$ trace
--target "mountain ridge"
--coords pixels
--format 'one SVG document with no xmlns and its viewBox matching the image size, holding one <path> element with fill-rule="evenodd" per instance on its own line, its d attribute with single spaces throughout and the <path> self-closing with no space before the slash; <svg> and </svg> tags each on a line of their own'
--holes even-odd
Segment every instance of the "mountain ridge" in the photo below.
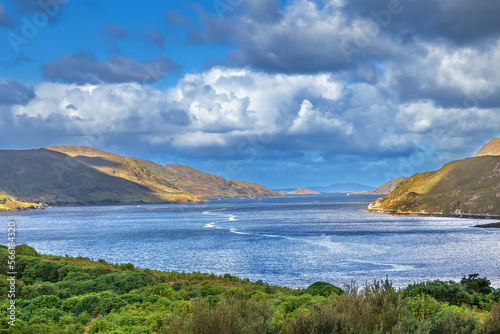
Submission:
<svg viewBox="0 0 500 334">
<path fill-rule="evenodd" d="M 400 183 L 388 196 L 378 199 L 370 204 L 367 210 L 371 211 L 400 214 L 444 215 L 490 217 L 500 217 L 500 156 L 491 154 L 491 140 L 474 157 L 449 162 L 437 171 L 416 174 Z M 499 141 L 495 140 L 495 144 Z"/>
<path fill-rule="evenodd" d="M 50 205 L 93 205 L 116 204 L 157 203 L 182 203 L 203 202 L 207 198 L 277 196 L 282 195 L 260 185 L 237 180 L 226 180 L 217 176 L 204 173 L 183 165 L 169 165 L 165 167 L 150 161 L 127 157 L 87 147 L 60 146 L 28 150 L 0 150 L 0 196 L 28 204 L 44 202 Z M 189 170 L 189 175 L 180 176 L 173 172 Z M 21 204 L 16 208 L 20 210 L 26 206 Z M 0 212 L 8 209 L 0 207 Z"/>
<path fill-rule="evenodd" d="M 399 177 L 393 179 L 386 183 L 380 186 L 379 187 L 369 191 L 358 192 L 354 192 L 351 194 L 368 194 L 373 195 L 371 194 L 378 195 L 387 195 L 391 193 L 401 182 L 407 179 L 407 177 Z"/>
<path fill-rule="evenodd" d="M 332 192 L 344 192 L 365 191 L 369 191 L 374 189 L 374 187 L 364 185 L 356 183 L 337 183 L 327 186 L 310 186 L 305 188 L 310 189 L 321 193 Z"/>
</svg>

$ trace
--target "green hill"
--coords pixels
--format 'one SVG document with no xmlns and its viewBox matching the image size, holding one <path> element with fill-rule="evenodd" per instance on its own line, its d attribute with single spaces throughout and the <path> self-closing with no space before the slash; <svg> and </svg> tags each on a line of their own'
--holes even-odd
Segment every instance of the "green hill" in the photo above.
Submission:
<svg viewBox="0 0 500 334">
<path fill-rule="evenodd" d="M 193 170 L 192 174 L 197 177 L 192 179 L 178 177 L 168 169 L 152 162 L 117 155 L 84 147 L 54 147 L 49 149 L 41 149 L 21 151 L 0 151 L 0 194 L 11 200 L 15 198 L 18 202 L 33 203 L 45 202 L 50 205 L 81 205 L 131 203 L 148 203 L 201 202 L 206 197 L 264 196 L 276 196 L 276 193 L 264 187 L 240 181 L 227 180 Z M 216 178 L 219 182 L 216 187 L 211 188 L 212 184 L 201 183 L 206 179 Z M 13 209 L 0 207 L 0 210 Z M 17 205 L 21 209 L 25 204 Z"/>
<path fill-rule="evenodd" d="M 490 155 L 479 154 L 472 158 L 451 162 L 445 165 L 439 171 L 417 174 L 400 183 L 387 197 L 381 198 L 370 204 L 368 210 L 373 211 L 404 214 L 409 213 L 434 214 L 452 214 L 461 215 L 465 214 L 478 215 L 500 215 L 500 156 L 490 154 L 494 153 L 485 146 L 480 152 L 488 151 Z M 491 146 L 491 142 L 486 146 Z"/>
<path fill-rule="evenodd" d="M 27 203 L 20 201 L 19 201 L 8 196 L 0 196 L 0 212 L 19 211 L 41 209 L 41 205 L 33 203 Z"/>
</svg>

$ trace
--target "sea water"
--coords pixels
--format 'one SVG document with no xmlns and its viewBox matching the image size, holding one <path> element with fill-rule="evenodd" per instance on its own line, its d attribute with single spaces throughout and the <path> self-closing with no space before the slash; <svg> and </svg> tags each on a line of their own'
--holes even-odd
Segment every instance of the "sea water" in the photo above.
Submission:
<svg viewBox="0 0 500 334">
<path fill-rule="evenodd" d="M 89 257 L 94 260 L 103 259 L 111 263 L 131 263 L 138 267 L 168 271 L 214 273 L 220 275 L 227 273 L 254 281 L 259 280 L 272 284 L 293 287 L 306 287 L 316 281 L 325 281 L 341 286 L 353 282 L 362 285 L 366 282 L 388 278 L 397 286 L 434 279 L 459 281 L 464 275 L 477 273 L 490 279 L 495 287 L 500 287 L 500 229 L 488 229 L 472 228 L 478 221 L 468 219 L 418 217 L 397 217 L 385 214 L 363 212 L 367 205 L 378 197 L 369 195 L 324 194 L 317 195 L 290 196 L 279 198 L 233 199 L 212 200 L 208 203 L 50 208 L 46 210 L 0 215 L 5 237 L 0 243 L 7 244 L 7 223 L 13 220 L 17 223 L 16 244 L 26 243 L 45 254 Z"/>
</svg>

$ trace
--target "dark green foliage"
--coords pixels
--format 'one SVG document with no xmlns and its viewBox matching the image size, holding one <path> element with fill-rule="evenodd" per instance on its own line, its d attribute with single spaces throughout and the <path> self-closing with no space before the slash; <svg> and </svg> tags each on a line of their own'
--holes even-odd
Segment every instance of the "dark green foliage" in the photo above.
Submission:
<svg viewBox="0 0 500 334">
<path fill-rule="evenodd" d="M 447 302 L 453 305 L 461 305 L 464 303 L 470 304 L 473 300 L 472 296 L 469 294 L 463 286 L 455 282 L 445 282 L 437 280 L 436 281 L 421 283 L 408 286 L 404 291 L 404 297 L 416 297 L 423 294 L 431 296 L 439 301 Z"/>
<path fill-rule="evenodd" d="M 416 297 L 423 294 L 431 296 L 441 302 L 446 302 L 450 304 L 459 306 L 464 304 L 469 305 L 474 305 L 483 308 L 488 302 L 495 301 L 499 296 L 498 291 L 496 291 L 490 286 L 491 282 L 485 278 L 479 278 L 479 274 L 472 274 L 467 278 L 465 277 L 458 283 L 452 281 L 448 282 L 437 281 L 415 284 L 408 286 L 404 291 L 404 297 Z"/>
<path fill-rule="evenodd" d="M 316 282 L 312 284 L 305 290 L 305 291 L 311 295 L 315 296 L 316 295 L 320 295 L 326 297 L 327 297 L 332 294 L 340 295 L 341 294 L 345 292 L 341 289 L 329 283 L 323 282 Z"/>
<path fill-rule="evenodd" d="M 475 293 L 481 294 L 485 295 L 491 293 L 493 290 L 490 285 L 491 285 L 491 282 L 485 278 L 481 278 L 480 279 L 479 274 L 470 274 L 468 278 L 464 276 L 460 282 L 460 284 L 464 286 L 468 292 L 472 294 Z"/>
<path fill-rule="evenodd" d="M 46 308 L 59 308 L 61 305 L 61 301 L 57 296 L 49 295 L 44 295 L 31 300 L 31 301 L 29 305 L 29 308 L 33 310 L 37 309 Z"/>
<path fill-rule="evenodd" d="M 478 319 L 473 317 L 464 315 L 457 313 L 446 313 L 443 317 L 439 318 L 432 326 L 430 330 L 430 334 L 480 334 L 484 331 L 478 327 Z"/>
<path fill-rule="evenodd" d="M 40 256 L 36 250 L 34 248 L 24 244 L 20 245 L 17 245 L 15 248 L 16 254 L 19 255 L 29 256 L 34 257 L 38 257 Z"/>
</svg>

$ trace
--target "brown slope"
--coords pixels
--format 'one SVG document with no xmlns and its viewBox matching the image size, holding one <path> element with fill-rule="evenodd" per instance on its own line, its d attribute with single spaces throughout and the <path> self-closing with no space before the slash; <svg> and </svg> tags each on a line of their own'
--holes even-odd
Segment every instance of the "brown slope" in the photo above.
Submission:
<svg viewBox="0 0 500 334">
<path fill-rule="evenodd" d="M 485 156 L 500 156 L 500 138 L 495 138 L 491 140 L 486 144 L 480 150 L 474 157 Z"/>
<path fill-rule="evenodd" d="M 189 198 L 175 198 L 142 185 L 119 177 L 106 174 L 87 164 L 63 153 L 45 149 L 21 151 L 0 151 L 0 193 L 23 202 L 46 202 L 52 205 L 97 204 L 128 203 L 161 203 L 179 200 L 188 202 Z"/>
<path fill-rule="evenodd" d="M 175 183 L 179 188 L 184 189 L 193 193 L 207 198 L 232 197 L 278 197 L 283 195 L 258 184 L 246 182 L 238 180 L 229 180 L 210 174 L 203 173 L 190 167 L 181 165 L 165 165 L 165 177 L 175 178 Z"/>
<path fill-rule="evenodd" d="M 368 194 L 387 195 L 391 193 L 401 182 L 407 179 L 407 177 L 397 177 L 399 178 L 395 178 L 379 187 L 373 190 L 364 193 Z"/>
<path fill-rule="evenodd" d="M 236 180 L 226 180 L 217 176 L 203 173 L 190 167 L 181 165 L 168 165 L 164 167 L 153 162 L 129 157 L 125 157 L 86 147 L 50 147 L 51 150 L 62 152 L 88 164 L 106 174 L 120 177 L 158 191 L 171 194 L 184 194 L 196 198 L 245 197 L 278 196 L 282 195 L 260 185 Z"/>
</svg>

